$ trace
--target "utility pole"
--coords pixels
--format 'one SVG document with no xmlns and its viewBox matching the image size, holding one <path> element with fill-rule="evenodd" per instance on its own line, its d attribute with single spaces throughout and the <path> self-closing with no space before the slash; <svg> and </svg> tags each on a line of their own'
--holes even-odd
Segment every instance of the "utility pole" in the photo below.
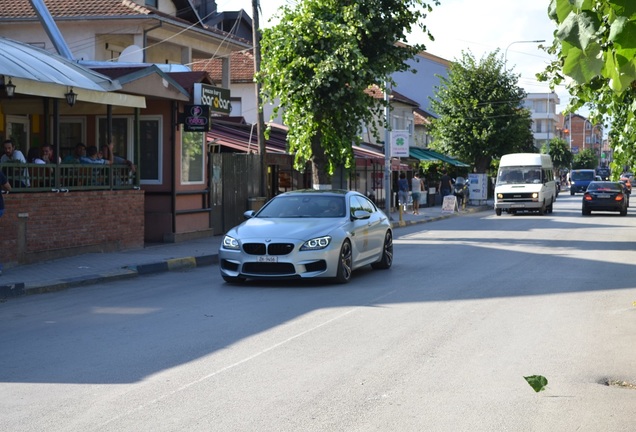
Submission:
<svg viewBox="0 0 636 432">
<path fill-rule="evenodd" d="M 258 145 L 261 162 L 260 196 L 267 198 L 267 173 L 266 150 L 264 131 L 264 115 L 262 109 L 261 86 L 257 80 L 255 86 L 257 109 L 257 131 Z M 259 0 L 252 0 L 253 18 L 252 32 L 253 38 L 254 64 L 254 71 L 256 75 L 260 70 L 261 57 L 260 46 L 259 13 Z"/>
</svg>

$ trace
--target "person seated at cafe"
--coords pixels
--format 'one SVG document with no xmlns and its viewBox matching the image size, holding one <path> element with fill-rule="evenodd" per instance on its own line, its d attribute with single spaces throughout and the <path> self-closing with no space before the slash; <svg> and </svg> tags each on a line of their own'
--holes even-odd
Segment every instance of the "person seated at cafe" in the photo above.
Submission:
<svg viewBox="0 0 636 432">
<path fill-rule="evenodd" d="M 108 159 L 99 158 L 98 155 L 99 152 L 96 146 L 90 146 L 86 148 L 86 156 L 80 157 L 80 163 L 87 164 L 91 164 L 110 165 L 111 161 Z"/>
<path fill-rule="evenodd" d="M 11 163 L 26 164 L 27 161 L 22 152 L 16 149 L 15 145 L 12 139 L 6 139 L 3 143 L 4 153 L 0 159 L 0 163 L 4 163 L 11 164 Z M 30 185 L 28 170 L 25 168 L 24 170 L 16 169 L 10 169 L 8 173 L 5 172 L 10 181 L 12 187 L 29 187 Z"/>
<path fill-rule="evenodd" d="M 28 152 L 27 155 L 27 161 L 28 163 L 37 164 L 45 164 L 45 161 L 41 159 L 40 154 L 40 149 L 36 147 L 31 147 Z"/>
<path fill-rule="evenodd" d="M 86 144 L 80 142 L 75 145 L 74 153 L 66 156 L 61 163 L 68 164 L 77 164 L 81 163 L 81 158 L 86 156 Z"/>
<path fill-rule="evenodd" d="M 111 142 L 110 144 L 106 144 L 102 145 L 100 149 L 103 159 L 110 160 L 112 164 L 119 165 L 127 165 L 130 171 L 134 173 L 136 169 L 135 165 L 131 161 L 117 155 L 113 151 L 113 143 Z"/>
<path fill-rule="evenodd" d="M 54 152 L 52 146 L 48 144 L 45 144 L 41 147 L 40 152 L 40 159 L 44 161 L 44 163 L 48 164 L 52 164 L 61 163 L 61 159 L 59 157 L 55 158 Z"/>
</svg>

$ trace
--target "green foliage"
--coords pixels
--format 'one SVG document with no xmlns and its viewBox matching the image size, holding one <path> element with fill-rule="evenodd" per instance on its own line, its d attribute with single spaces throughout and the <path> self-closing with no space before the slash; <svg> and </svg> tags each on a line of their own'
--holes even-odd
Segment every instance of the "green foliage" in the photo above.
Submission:
<svg viewBox="0 0 636 432">
<path fill-rule="evenodd" d="M 531 376 L 525 376 L 524 378 L 528 383 L 534 390 L 537 393 L 544 390 L 548 383 L 548 380 L 544 377 L 540 375 L 533 375 Z"/>
<path fill-rule="evenodd" d="M 572 169 L 595 169 L 598 165 L 598 159 L 594 151 L 590 149 L 585 149 L 574 156 L 572 164 Z"/>
<path fill-rule="evenodd" d="M 431 99 L 432 108 L 440 116 L 432 122 L 430 133 L 436 138 L 431 146 L 442 153 L 451 154 L 463 161 L 471 163 L 475 166 L 478 172 L 485 172 L 489 169 L 492 158 L 499 158 L 504 154 L 518 152 L 536 152 L 533 143 L 530 112 L 522 107 L 526 92 L 518 86 L 518 76 L 506 70 L 497 50 L 478 61 L 469 53 L 463 52 L 461 59 L 451 64 L 447 78 L 441 77 L 441 85 L 436 90 L 436 99 Z"/>
<path fill-rule="evenodd" d="M 636 106 L 636 17 L 636 3 L 632 0 L 551 0 L 548 12 L 557 27 L 552 45 L 545 48 L 547 52 L 558 57 L 537 77 L 541 80 L 549 80 L 552 86 L 564 83 L 567 76 L 573 80 L 567 87 L 572 97 L 568 110 L 572 112 L 586 104 L 591 108 L 593 124 L 611 120 L 612 125 L 608 137 L 614 151 L 615 162 L 619 165 L 633 165 L 636 157 Z"/>
<path fill-rule="evenodd" d="M 439 5 L 439 1 L 408 0 L 300 0 L 293 6 L 285 5 L 279 11 L 279 24 L 264 30 L 262 36 L 262 67 L 256 78 L 262 85 L 263 103 L 278 101 L 283 114 L 283 121 L 289 128 L 288 138 L 289 152 L 295 155 L 295 168 L 303 170 L 307 161 L 311 161 L 315 184 L 327 184 L 335 166 L 342 165 L 349 168 L 353 163 L 352 143 L 359 142 L 360 125 L 365 122 L 377 133 L 384 103 L 374 99 L 364 92 L 374 84 L 384 91 L 386 79 L 394 72 L 407 70 L 408 66 L 405 61 L 424 49 L 424 45 L 408 46 L 397 42 L 406 42 L 406 37 L 415 25 L 428 34 L 422 21 L 431 10 L 431 4 Z M 274 109 L 273 117 L 278 116 L 278 107 Z"/>
<path fill-rule="evenodd" d="M 548 145 L 544 144 L 541 150 L 541 153 L 548 154 L 550 155 L 555 169 L 560 170 L 560 169 L 569 168 L 573 160 L 573 155 L 569 148 L 569 144 L 561 138 L 554 138 L 550 140 Z"/>
</svg>

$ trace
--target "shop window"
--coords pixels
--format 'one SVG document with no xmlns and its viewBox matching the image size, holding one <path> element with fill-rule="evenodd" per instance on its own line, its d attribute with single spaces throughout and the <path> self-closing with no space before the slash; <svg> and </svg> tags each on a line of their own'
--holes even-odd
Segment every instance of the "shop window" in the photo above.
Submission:
<svg viewBox="0 0 636 432">
<path fill-rule="evenodd" d="M 205 133 L 199 132 L 182 132 L 181 172 L 181 180 L 182 184 L 199 183 L 203 183 L 204 177 L 204 157 Z"/>
</svg>

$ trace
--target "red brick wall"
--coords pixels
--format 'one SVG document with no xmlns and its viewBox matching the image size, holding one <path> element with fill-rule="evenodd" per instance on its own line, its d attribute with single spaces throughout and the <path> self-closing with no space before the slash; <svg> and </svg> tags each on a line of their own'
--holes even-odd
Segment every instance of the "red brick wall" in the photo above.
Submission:
<svg viewBox="0 0 636 432">
<path fill-rule="evenodd" d="M 5 265 L 25 264 L 44 259 L 51 259 L 91 252 L 100 252 L 140 248 L 144 246 L 144 192 L 140 190 L 127 190 L 125 191 L 96 191 L 61 193 L 13 193 L 3 196 L 5 201 L 5 214 L 0 220 L 0 260 Z"/>
</svg>

